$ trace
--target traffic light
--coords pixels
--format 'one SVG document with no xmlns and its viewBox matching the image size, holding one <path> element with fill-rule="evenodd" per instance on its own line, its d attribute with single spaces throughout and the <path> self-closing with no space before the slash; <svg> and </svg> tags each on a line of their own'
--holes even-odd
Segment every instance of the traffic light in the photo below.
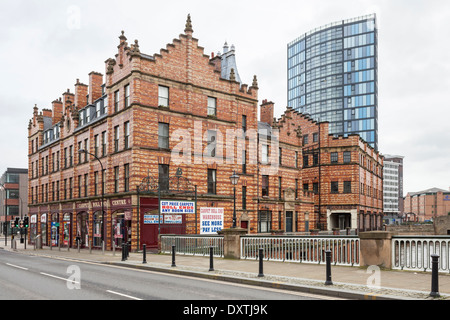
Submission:
<svg viewBox="0 0 450 320">
<path fill-rule="evenodd" d="M 19 226 L 19 217 L 16 217 L 15 220 L 15 224 L 14 224 L 17 229 Z"/>
<path fill-rule="evenodd" d="M 23 220 L 23 225 L 26 229 L 27 228 L 29 227 L 29 220 L 28 216 L 25 216 Z"/>
</svg>

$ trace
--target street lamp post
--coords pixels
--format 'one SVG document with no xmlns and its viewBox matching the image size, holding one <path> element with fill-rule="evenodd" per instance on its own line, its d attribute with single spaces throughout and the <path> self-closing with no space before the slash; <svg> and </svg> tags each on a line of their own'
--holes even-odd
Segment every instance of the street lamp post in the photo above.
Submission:
<svg viewBox="0 0 450 320">
<path fill-rule="evenodd" d="M 233 219 L 233 223 L 232 228 L 236 228 L 236 186 L 238 182 L 239 178 L 239 176 L 233 170 L 233 175 L 229 177 L 231 182 L 234 187 L 234 204 Z"/>
<path fill-rule="evenodd" d="M 94 154 L 91 153 L 84 149 L 80 149 L 78 152 L 79 154 L 83 153 L 88 154 L 92 156 L 99 162 L 101 167 L 102 187 L 101 203 L 102 209 L 102 221 L 101 236 L 102 246 L 102 250 L 104 250 L 104 226 L 105 228 L 104 219 L 104 176 L 103 178 L 104 171 L 102 163 L 98 157 Z"/>
</svg>

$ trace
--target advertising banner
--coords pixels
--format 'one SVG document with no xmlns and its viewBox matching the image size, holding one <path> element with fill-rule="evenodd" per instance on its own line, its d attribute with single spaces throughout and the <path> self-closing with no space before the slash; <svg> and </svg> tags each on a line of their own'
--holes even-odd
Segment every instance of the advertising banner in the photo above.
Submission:
<svg viewBox="0 0 450 320">
<path fill-rule="evenodd" d="M 160 203 L 160 209 L 161 214 L 194 214 L 195 212 L 195 202 L 193 201 L 179 201 L 165 200 L 161 200 Z"/>
<path fill-rule="evenodd" d="M 182 215 L 164 215 L 164 223 L 167 224 L 182 224 Z"/>
<path fill-rule="evenodd" d="M 144 215 L 144 224 L 158 224 L 159 222 L 159 216 L 157 215 Z"/>
<path fill-rule="evenodd" d="M 208 207 L 210 208 L 200 208 L 200 234 L 215 234 L 223 228 L 224 218 L 224 208 Z"/>
</svg>

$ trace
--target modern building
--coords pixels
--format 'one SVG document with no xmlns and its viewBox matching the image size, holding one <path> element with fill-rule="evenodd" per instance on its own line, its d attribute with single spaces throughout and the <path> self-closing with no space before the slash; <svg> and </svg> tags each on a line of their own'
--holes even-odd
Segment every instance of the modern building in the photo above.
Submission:
<svg viewBox="0 0 450 320">
<path fill-rule="evenodd" d="M 328 121 L 330 134 L 346 136 L 356 133 L 376 150 L 378 149 L 377 47 L 377 27 L 376 14 L 332 23 L 307 32 L 288 44 L 287 48 L 288 106 L 301 113 L 308 114 L 316 121 Z"/>
<path fill-rule="evenodd" d="M 385 222 L 389 224 L 401 222 L 404 210 L 403 191 L 403 156 L 395 155 L 384 155 L 383 183 L 384 203 Z"/>
<path fill-rule="evenodd" d="M 2 233 L 10 234 L 10 221 L 15 220 L 16 216 L 22 219 L 27 214 L 28 198 L 27 191 L 28 193 L 28 170 L 20 168 L 7 168 L 0 178 L 0 219 L 2 227 Z"/>
<path fill-rule="evenodd" d="M 432 221 L 438 217 L 450 215 L 450 191 L 438 188 L 430 188 L 425 190 L 417 192 L 408 192 L 404 201 L 404 213 L 406 221 L 417 221 L 419 222 Z"/>
</svg>

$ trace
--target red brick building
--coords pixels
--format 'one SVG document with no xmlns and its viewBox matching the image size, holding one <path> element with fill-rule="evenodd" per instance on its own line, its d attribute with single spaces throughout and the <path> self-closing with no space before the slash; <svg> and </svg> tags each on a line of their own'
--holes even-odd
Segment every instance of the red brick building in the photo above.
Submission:
<svg viewBox="0 0 450 320">
<path fill-rule="evenodd" d="M 194 36 L 189 18 L 184 32 L 159 53 L 152 56 L 141 53 L 137 40 L 130 46 L 122 31 L 116 57 L 106 60 L 106 76 L 96 72 L 89 73 L 89 86 L 76 81 L 75 93 L 65 92 L 62 99 L 54 100 L 51 110 L 44 108 L 40 114 L 36 106 L 29 127 L 29 194 L 32 235 L 42 234 L 43 245 L 74 245 L 77 238 L 84 245 L 100 246 L 103 237 L 109 250 L 115 242 L 119 247 L 124 240 L 131 241 L 134 249 L 143 244 L 155 245 L 159 232 L 186 233 L 201 233 L 199 212 L 203 208 L 219 208 L 223 213 L 223 227 L 228 228 L 232 223 L 234 197 L 230 177 L 236 171 L 240 176 L 236 192 L 238 224 L 253 232 L 257 230 L 256 206 L 255 202 L 257 167 L 255 162 L 245 163 L 245 172 L 241 171 L 243 161 L 237 162 L 238 142 L 236 136 L 228 143 L 225 133 L 240 130 L 257 132 L 257 82 L 255 77 L 251 86 L 237 82 L 231 69 L 228 79 L 221 77 L 221 57 L 208 57 Z M 197 211 L 193 214 L 164 214 L 160 221 L 155 216 L 158 212 L 158 184 L 161 188 L 160 199 L 196 202 Z M 248 153 L 255 153 L 257 148 L 249 145 Z M 173 182 L 182 180 L 181 191 Z M 102 217 L 102 200 L 104 213 Z"/>
<path fill-rule="evenodd" d="M 285 146 L 295 151 L 294 159 L 295 163 L 293 167 L 297 168 L 296 186 L 297 194 L 301 191 L 314 193 L 314 210 L 307 212 L 303 218 L 308 224 L 310 229 L 329 230 L 336 229 L 343 230 L 347 228 L 356 229 L 361 231 L 381 229 L 383 213 L 383 157 L 356 134 L 348 137 L 338 137 L 328 134 L 328 122 L 318 123 L 307 116 L 288 108 L 278 121 L 273 118 L 273 103 L 265 101 L 261 107 L 261 121 L 267 123 L 279 130 L 280 144 Z M 284 154 L 285 148 L 279 148 L 283 153 L 280 169 L 290 164 L 284 162 Z"/>
<path fill-rule="evenodd" d="M 53 102 L 51 109 L 34 110 L 29 126 L 29 210 L 32 239 L 39 234 L 44 245 L 64 246 L 89 245 L 99 248 L 104 240 L 107 251 L 125 242 L 131 242 L 133 251 L 146 245 L 156 247 L 158 234 L 165 233 L 209 234 L 220 228 L 231 228 L 236 212 L 236 225 L 252 233 L 263 233 L 278 230 L 285 232 L 302 232 L 317 228 L 327 229 L 327 223 L 334 223 L 333 205 L 352 206 L 341 210 L 356 210 L 360 214 L 375 213 L 380 200 L 358 194 L 351 200 L 332 202 L 325 195 L 329 190 L 327 173 L 331 168 L 325 165 L 325 156 L 332 150 L 352 150 L 352 190 L 359 192 L 360 182 L 372 193 L 378 180 L 359 163 L 359 157 L 367 157 L 377 168 L 381 164 L 379 156 L 357 137 L 334 139 L 325 134 L 327 124 L 318 124 L 288 109 L 280 120 L 272 123 L 265 118 L 273 119 L 273 111 L 262 106 L 262 121 L 258 123 L 258 83 L 255 75 L 250 86 L 238 81 L 237 72 L 223 58 L 233 52 L 226 52 L 221 56 L 207 56 L 194 37 L 189 16 L 184 32 L 158 54 L 148 55 L 140 52 L 138 41 L 130 45 L 122 31 L 116 56 L 106 60 L 105 74 L 90 72 L 88 85 L 76 81 L 73 94 L 69 89 Z M 317 133 L 321 129 L 321 191 L 320 200 L 306 184 L 314 185 L 318 168 L 310 168 L 303 163 L 310 144 L 305 143 L 305 135 Z M 239 177 L 238 185 L 232 185 L 230 178 L 235 172 Z M 346 180 L 341 176 L 338 181 L 342 185 Z M 332 217 L 327 219 L 327 209 Z"/>
<path fill-rule="evenodd" d="M 407 221 L 418 221 L 422 222 L 435 220 L 437 217 L 450 215 L 450 191 L 438 188 L 431 188 L 417 192 L 409 192 L 405 198 L 404 203 L 404 215 Z"/>
</svg>

